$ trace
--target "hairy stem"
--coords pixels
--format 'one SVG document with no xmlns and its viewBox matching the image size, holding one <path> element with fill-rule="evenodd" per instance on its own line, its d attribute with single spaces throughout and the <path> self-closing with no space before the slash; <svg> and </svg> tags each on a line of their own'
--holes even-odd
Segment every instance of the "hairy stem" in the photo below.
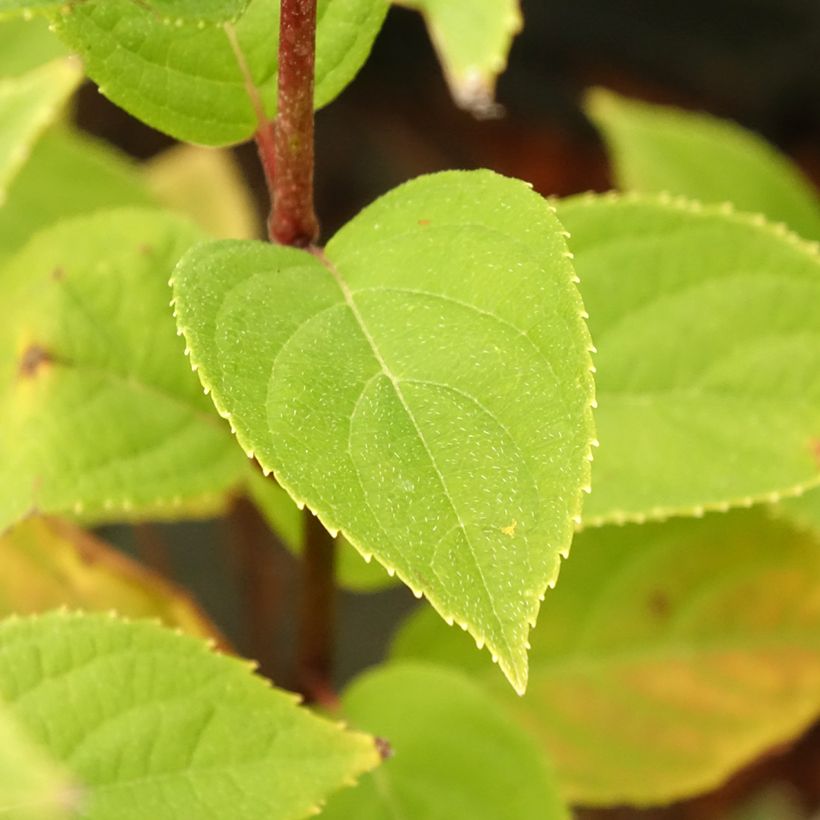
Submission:
<svg viewBox="0 0 820 820">
<path fill-rule="evenodd" d="M 286 245 L 306 247 L 314 244 L 318 238 L 319 228 L 313 201 L 314 151 L 314 118 L 313 103 L 316 29 L 316 0 L 281 0 L 280 9 L 279 71 L 278 78 L 278 114 L 275 125 L 275 170 L 272 187 L 273 205 L 268 227 L 271 240 Z"/>
</svg>

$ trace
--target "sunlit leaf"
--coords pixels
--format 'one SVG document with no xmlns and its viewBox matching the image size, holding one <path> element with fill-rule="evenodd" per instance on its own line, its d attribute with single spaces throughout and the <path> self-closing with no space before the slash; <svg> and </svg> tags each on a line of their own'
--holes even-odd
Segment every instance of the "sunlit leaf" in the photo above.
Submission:
<svg viewBox="0 0 820 820">
<path fill-rule="evenodd" d="M 77 514 L 94 521 L 209 514 L 222 508 L 226 492 L 239 483 L 248 466 L 188 367 L 168 306 L 167 280 L 176 261 L 202 235 L 188 223 L 158 212 L 126 210 L 75 218 L 40 233 L 0 270 L 0 294 L 7 318 L 0 328 L 0 531 L 30 510 Z"/>
<path fill-rule="evenodd" d="M 584 508 L 584 524 L 702 514 L 704 509 L 720 509 L 776 499 L 820 483 L 817 443 L 820 430 L 820 256 L 813 245 L 756 217 L 736 214 L 727 209 L 651 197 L 606 195 L 575 198 L 559 204 L 559 216 L 573 236 L 570 241 L 595 343 L 599 408 L 596 415 L 600 444 L 593 467 L 593 491 Z"/>
<path fill-rule="evenodd" d="M 589 473 L 592 386 L 587 331 L 562 228 L 545 201 L 520 182 L 483 171 L 438 174 L 403 185 L 366 209 L 331 240 L 324 255 L 259 243 L 225 242 L 199 246 L 186 255 L 173 275 L 177 317 L 202 381 L 244 448 L 296 499 L 310 506 L 330 530 L 340 530 L 359 551 L 395 571 L 418 595 L 425 594 L 442 616 L 459 622 L 491 650 L 517 691 L 526 687 L 526 638 L 547 586 L 555 581 L 561 554 L 568 550 Z"/>
<path fill-rule="evenodd" d="M 331 793 L 378 764 L 379 756 L 372 738 L 345 730 L 298 707 L 296 697 L 271 687 L 269 683 L 251 673 L 248 663 L 211 652 L 205 643 L 146 622 L 128 622 L 101 615 L 70 615 L 56 613 L 0 623 L 0 693 L 23 728 L 49 753 L 72 773 L 81 791 L 82 817 L 91 820 L 177 820 L 184 817 L 227 817 L 246 820 L 305 818 Z"/>
</svg>

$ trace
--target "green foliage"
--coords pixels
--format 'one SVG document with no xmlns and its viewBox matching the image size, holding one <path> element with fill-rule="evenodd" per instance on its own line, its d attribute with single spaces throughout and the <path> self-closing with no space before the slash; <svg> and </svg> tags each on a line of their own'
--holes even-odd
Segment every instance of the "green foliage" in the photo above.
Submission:
<svg viewBox="0 0 820 820">
<path fill-rule="evenodd" d="M 28 160 L 10 185 L 6 202 L 0 209 L 0 263 L 20 248 L 38 231 L 61 219 L 102 209 L 133 205 L 144 206 L 156 204 L 134 164 L 112 148 L 67 126 L 54 126 L 36 143 Z"/>
<path fill-rule="evenodd" d="M 66 774 L 35 744 L 29 739 L 12 718 L 4 704 L 0 704 L 0 815 L 15 820 L 68 820 L 75 805 L 76 794 Z"/>
<path fill-rule="evenodd" d="M 182 140 L 211 145 L 222 145 L 248 140 L 258 126 L 255 97 L 267 118 L 276 116 L 277 75 L 278 4 L 269 0 L 218 0 L 205 4 L 190 0 L 153 0 L 151 4 L 122 0 L 87 0 L 81 3 L 63 4 L 51 14 L 58 36 L 82 57 L 88 74 L 112 101 L 154 127 Z M 386 13 L 387 0 L 320 0 L 318 14 L 315 100 L 317 107 L 329 102 L 351 81 L 366 58 Z M 217 25 L 213 20 L 238 9 L 248 6 L 234 22 Z M 166 8 L 171 17 L 156 11 Z"/>
<path fill-rule="evenodd" d="M 296 555 L 301 555 L 304 543 L 305 521 L 304 515 L 288 494 L 269 477 L 265 477 L 255 471 L 250 476 L 248 487 L 249 494 L 271 529 L 290 552 Z M 336 565 L 335 570 L 337 583 L 348 589 L 361 592 L 377 591 L 400 583 L 397 578 L 388 574 L 382 566 L 373 561 L 365 561 L 360 554 L 342 535 L 337 535 Z"/>
<path fill-rule="evenodd" d="M 128 819 L 177 820 L 182 817 L 295 818 L 307 816 L 326 796 L 378 764 L 379 758 L 372 737 L 346 731 L 297 707 L 297 699 L 253 675 L 245 662 L 210 652 L 204 643 L 146 622 L 124 622 L 106 616 L 51 614 L 0 623 L 0 696 L 7 701 L 15 718 L 41 746 L 72 773 L 82 790 L 83 817 L 89 820 Z"/>
<path fill-rule="evenodd" d="M 506 67 L 507 57 L 514 38 L 521 28 L 522 22 L 519 0 L 443 0 L 395 0 L 401 5 L 418 10 L 423 14 L 446 76 L 453 97 L 458 105 L 471 111 L 479 117 L 494 116 L 500 111 L 494 100 L 496 80 Z"/>
<path fill-rule="evenodd" d="M 630 100 L 599 89 L 589 95 L 587 107 L 590 116 L 603 132 L 612 155 L 618 186 L 628 190 L 684 195 L 708 203 L 732 202 L 737 209 L 763 214 L 771 220 L 784 222 L 804 237 L 820 239 L 820 201 L 815 190 L 789 161 L 756 135 L 730 122 L 702 114 Z"/>
<path fill-rule="evenodd" d="M 510 722 L 497 703 L 462 674 L 430 665 L 401 663 L 365 674 L 345 693 L 342 706 L 346 718 L 389 740 L 394 756 L 360 782 L 358 788 L 339 793 L 331 800 L 322 816 L 330 820 L 392 820 L 400 816 L 417 820 L 511 820 L 563 820 L 570 815 L 557 794 L 553 775 L 536 745 L 523 731 Z"/>
<path fill-rule="evenodd" d="M 31 20 L 19 19 L 0 20 L 0 77 L 10 77 L 26 73 L 48 62 L 69 55 L 66 49 L 48 29 L 47 21 L 41 18 L 35 18 Z"/>
<path fill-rule="evenodd" d="M 576 198 L 559 204 L 559 215 L 568 230 L 595 343 L 600 351 L 596 359 L 599 409 L 595 417 L 601 444 L 593 469 L 593 492 L 583 509 L 585 524 L 687 515 L 779 498 L 820 482 L 820 469 L 815 452 L 820 420 L 820 257 L 811 245 L 757 217 L 734 214 L 728 209 L 675 200 L 607 195 Z"/>
<path fill-rule="evenodd" d="M 128 210 L 75 218 L 40 233 L 0 271 L 0 293 L 9 318 L 0 328 L 0 531 L 31 509 L 56 513 L 71 513 L 95 520 L 130 520 L 148 516 L 177 517 L 215 512 L 224 504 L 224 492 L 239 483 L 247 467 L 186 364 L 168 309 L 167 280 L 175 260 L 202 235 L 186 222 L 159 212 Z"/>
<path fill-rule="evenodd" d="M 166 624 L 204 638 L 222 640 L 219 633 L 184 592 L 103 542 L 69 523 L 55 519 L 34 517 L 22 522 L 0 537 L 0 617 L 15 614 L 34 614 L 63 606 L 94 611 L 114 611 L 131 618 L 157 618 Z"/>
<path fill-rule="evenodd" d="M 222 415 L 229 419 L 241 444 L 297 500 L 308 505 L 331 531 L 341 530 L 364 555 L 372 555 L 430 601 L 444 618 L 457 621 L 489 648 L 518 692 L 526 688 L 526 638 L 547 585 L 556 579 L 560 554 L 567 552 L 589 472 L 591 382 L 587 332 L 562 229 L 545 202 L 521 183 L 487 172 L 456 172 L 421 178 L 392 192 L 366 209 L 331 240 L 322 258 L 300 250 L 255 243 L 223 242 L 195 247 L 180 263 L 173 278 L 177 317 L 202 381 Z"/>
<path fill-rule="evenodd" d="M 75 60 L 61 59 L 47 64 L 19 77 L 0 80 L 0 205 L 4 203 L 10 182 L 23 164 L 37 139 L 49 124 L 55 119 L 64 103 L 82 79 L 81 67 Z"/>
<path fill-rule="evenodd" d="M 716 786 L 735 769 L 809 726 L 820 709 L 820 544 L 755 511 L 740 511 L 704 519 L 588 531 L 580 534 L 557 589 L 548 596 L 532 639 L 530 686 L 525 698 L 514 698 L 482 669 L 467 641 L 422 611 L 397 640 L 396 654 L 459 664 L 480 677 L 553 757 L 563 792 L 572 800 L 587 804 L 664 802 Z"/>
</svg>

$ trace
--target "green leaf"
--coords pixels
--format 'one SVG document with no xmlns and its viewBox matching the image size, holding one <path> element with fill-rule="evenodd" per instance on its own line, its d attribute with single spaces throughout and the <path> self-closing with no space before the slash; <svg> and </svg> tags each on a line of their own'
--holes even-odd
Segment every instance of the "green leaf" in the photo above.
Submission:
<svg viewBox="0 0 820 820">
<path fill-rule="evenodd" d="M 416 820 L 511 820 L 563 820 L 570 815 L 557 794 L 554 776 L 537 745 L 519 728 L 510 722 L 496 702 L 466 677 L 454 671 L 424 664 L 396 664 L 363 675 L 346 691 L 341 708 L 348 719 L 387 740 L 394 755 L 355 788 L 335 795 L 321 816 L 330 820 L 393 820 L 400 817 Z"/>
<path fill-rule="evenodd" d="M 666 802 L 715 787 L 732 772 L 806 729 L 820 713 L 820 544 L 755 510 L 664 523 L 585 531 L 579 535 L 557 589 L 548 596 L 532 636 L 530 688 L 525 698 L 514 698 L 477 664 L 466 639 L 422 611 L 397 639 L 395 654 L 458 664 L 469 669 L 495 693 L 552 757 L 565 795 L 579 804 L 646 804 Z"/>
<path fill-rule="evenodd" d="M 140 0 L 139 5 L 146 14 L 150 14 L 167 25 L 195 24 L 199 27 L 209 24 L 233 21 L 240 16 L 248 6 L 249 0 Z M 53 13 L 61 11 L 65 4 L 60 0 L 0 0 L 0 16 L 21 14 L 28 20 L 34 14 Z"/>
<path fill-rule="evenodd" d="M 202 381 L 222 415 L 230 419 L 240 443 L 298 502 L 307 504 L 331 531 L 340 530 L 359 551 L 395 571 L 418 595 L 425 594 L 444 619 L 458 621 L 489 648 L 518 692 L 526 686 L 526 638 L 546 587 L 556 579 L 560 555 L 568 550 L 589 472 L 591 382 L 587 332 L 562 229 L 546 202 L 520 182 L 485 171 L 440 173 L 404 185 L 371 205 L 332 239 L 323 256 L 261 243 L 222 242 L 197 247 L 184 257 L 173 276 L 177 316 Z"/>
<path fill-rule="evenodd" d="M 253 197 L 239 166 L 230 152 L 190 145 L 176 145 L 151 160 L 144 169 L 149 188 L 163 205 L 189 216 L 211 236 L 218 238 L 253 239 L 262 236 L 262 229 Z"/>
<path fill-rule="evenodd" d="M 815 190 L 791 162 L 755 134 L 732 123 L 704 114 L 639 102 L 599 89 L 589 95 L 587 105 L 589 115 L 602 131 L 612 156 L 619 187 L 636 191 L 684 195 L 708 203 L 732 202 L 738 209 L 763 214 L 771 220 L 784 222 L 800 234 L 813 239 L 820 239 L 820 201 Z"/>
<path fill-rule="evenodd" d="M 34 147 L 30 157 L 12 182 L 5 205 L 0 208 L 0 263 L 20 248 L 39 230 L 61 219 L 98 210 L 129 205 L 151 205 L 156 204 L 140 176 L 136 165 L 112 147 L 70 128 L 59 126 L 48 130 Z"/>
<path fill-rule="evenodd" d="M 67 522 L 56 519 L 35 517 L 22 522 L 0 537 L 0 618 L 12 614 L 34 614 L 63 606 L 94 611 L 115 611 L 129 618 L 154 617 L 169 626 L 178 627 L 193 635 L 216 640 L 224 645 L 224 640 L 217 629 L 184 591 L 124 555 L 101 540 Z"/>
<path fill-rule="evenodd" d="M 480 117 L 497 116 L 499 109 L 495 102 L 495 87 L 498 76 L 505 70 L 508 56 L 515 35 L 520 31 L 523 22 L 518 0 L 394 0 L 399 4 L 420 11 L 424 17 L 454 99 L 458 105 Z"/>
<path fill-rule="evenodd" d="M 775 514 L 783 516 L 795 526 L 813 532 L 820 538 L 820 489 L 815 488 L 801 496 L 782 500 L 775 507 Z"/>
<path fill-rule="evenodd" d="M 267 118 L 275 117 L 277 92 L 278 3 L 268 0 L 252 0 L 237 21 L 220 26 L 211 23 L 179 25 L 134 0 L 87 0 L 81 3 L 64 4 L 54 16 L 56 31 L 65 42 L 82 56 L 87 72 L 111 100 L 150 125 L 181 140 L 210 145 L 222 145 L 248 140 L 259 126 L 250 95 L 257 96 Z M 319 0 L 318 13 L 315 100 L 317 108 L 331 101 L 355 76 L 368 54 L 386 13 L 387 0 Z M 200 3 L 186 0 L 182 9 L 196 12 Z M 177 5 L 177 0 L 164 0 L 163 5 Z"/>
<path fill-rule="evenodd" d="M 54 34 L 49 31 L 47 22 L 42 17 L 29 20 L 19 19 L 3 20 L 0 24 L 0 77 L 16 76 L 32 70 L 52 60 L 66 56 L 68 52 Z"/>
<path fill-rule="evenodd" d="M 572 235 L 571 244 L 596 346 L 597 388 L 600 407 L 596 417 L 601 446 L 593 468 L 593 491 L 583 510 L 585 525 L 702 514 L 705 509 L 721 510 L 798 493 L 820 481 L 815 445 L 820 429 L 820 266 L 817 248 L 757 217 L 734 214 L 728 208 L 637 196 L 604 195 L 572 199 L 559 205 L 559 216 Z"/>
<path fill-rule="evenodd" d="M 350 732 L 297 707 L 297 699 L 251 674 L 247 662 L 210 652 L 205 643 L 146 622 L 127 622 L 100 615 L 51 615 L 9 620 L 0 625 L 0 693 L 29 734 L 71 771 L 82 787 L 83 817 L 92 820 L 177 820 L 183 817 L 226 817 L 249 820 L 306 817 L 329 794 L 378 764 L 379 758 L 372 737 Z"/>
<path fill-rule="evenodd" d="M 294 555 L 301 555 L 304 541 L 304 515 L 287 493 L 270 478 L 265 477 L 254 471 L 249 480 L 248 487 L 249 494 L 271 529 L 287 549 Z M 338 535 L 335 565 L 335 579 L 338 584 L 350 590 L 361 592 L 372 592 L 398 584 L 400 580 L 388 574 L 381 565 L 373 561 L 365 561 L 362 557 L 342 535 Z"/>
<path fill-rule="evenodd" d="M 52 513 L 74 513 L 92 521 L 209 514 L 222 508 L 225 492 L 240 482 L 248 466 L 210 405 L 184 359 L 182 341 L 176 337 L 168 305 L 167 280 L 175 261 L 202 235 L 187 223 L 159 212 L 128 210 L 75 218 L 40 233 L 0 271 L 0 298 L 7 315 L 0 329 L 0 531 L 31 509 Z"/>
<path fill-rule="evenodd" d="M 68 777 L 54 761 L 30 740 L 11 717 L 5 704 L 0 704 L 0 815 L 14 820 L 66 820 L 73 815 L 72 809 L 76 808 L 76 791 Z"/>
<path fill-rule="evenodd" d="M 53 61 L 20 77 L 0 80 L 0 206 L 4 202 L 9 184 L 28 156 L 33 145 L 44 130 L 56 117 L 61 107 L 78 85 L 82 77 L 82 68 L 73 58 Z"/>
</svg>

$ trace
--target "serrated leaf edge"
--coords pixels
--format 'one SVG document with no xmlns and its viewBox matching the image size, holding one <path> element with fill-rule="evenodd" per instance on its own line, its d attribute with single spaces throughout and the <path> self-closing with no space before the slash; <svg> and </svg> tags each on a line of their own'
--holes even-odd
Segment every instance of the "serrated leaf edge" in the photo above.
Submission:
<svg viewBox="0 0 820 820">
<path fill-rule="evenodd" d="M 625 203 L 658 205 L 668 210 L 682 212 L 699 216 L 723 216 L 735 223 L 760 229 L 779 239 L 785 240 L 788 244 L 820 262 L 820 242 L 807 240 L 792 230 L 783 222 L 772 222 L 762 214 L 739 210 L 729 201 L 718 204 L 705 204 L 693 198 L 667 193 L 649 194 L 636 191 L 621 192 L 612 190 L 602 193 L 588 191 L 562 200 L 564 206 L 584 208 L 591 208 L 604 204 Z M 747 508 L 760 504 L 774 504 L 785 499 L 802 496 L 805 492 L 820 486 L 820 472 L 815 479 L 789 486 L 780 490 L 744 496 L 720 502 L 711 502 L 700 505 L 685 506 L 655 507 L 644 513 L 634 513 L 616 509 L 610 514 L 580 519 L 576 531 L 589 527 L 599 527 L 614 524 L 619 526 L 652 522 L 662 522 L 675 517 L 690 517 L 701 518 L 708 512 L 727 512 L 732 509 Z M 552 202 L 559 201 L 553 197 Z"/>
<path fill-rule="evenodd" d="M 577 321 L 581 324 L 586 346 L 586 380 L 589 396 L 589 401 L 584 414 L 588 436 L 581 468 L 582 482 L 569 516 L 566 548 L 559 550 L 553 575 L 549 577 L 543 590 L 530 600 L 526 620 L 529 629 L 535 628 L 539 610 L 548 589 L 554 588 L 557 582 L 562 561 L 568 559 L 575 528 L 580 522 L 584 496 L 591 493 L 591 464 L 593 460 L 593 448 L 598 446 L 592 410 L 597 407 L 594 378 L 595 369 L 591 355 L 596 351 L 586 322 L 588 318 L 578 286 L 580 281 L 572 263 L 574 256 L 565 243 L 571 236 L 559 220 L 555 206 L 546 198 L 545 203 L 560 227 L 559 234 L 564 241 L 564 272 L 568 274 L 568 284 L 578 307 Z M 258 462 L 265 477 L 273 475 L 277 483 L 284 489 L 300 510 L 307 508 L 320 522 L 334 539 L 341 533 L 368 563 L 374 558 L 387 572 L 390 577 L 396 576 L 419 599 L 425 598 L 449 627 L 456 624 L 474 636 L 478 650 L 486 647 L 494 664 L 498 665 L 518 695 L 523 696 L 526 691 L 528 670 L 526 664 L 522 674 L 499 658 L 498 648 L 469 621 L 462 621 L 422 590 L 415 588 L 398 569 L 374 554 L 368 553 L 343 527 L 333 526 L 319 510 L 313 508 L 284 481 L 277 470 Z M 202 363 L 195 358 L 190 347 L 190 328 L 182 324 L 176 310 L 176 295 L 170 302 L 177 325 L 177 333 L 186 339 L 185 353 L 193 371 L 197 373 L 205 394 L 210 396 L 219 415 L 228 421 L 231 432 L 249 459 L 258 459 L 246 436 L 234 426 L 232 416 L 213 389 L 213 383 Z M 173 292 L 176 286 L 173 273 L 168 283 Z M 531 647 L 528 639 L 523 646 L 528 651 Z"/>
</svg>

